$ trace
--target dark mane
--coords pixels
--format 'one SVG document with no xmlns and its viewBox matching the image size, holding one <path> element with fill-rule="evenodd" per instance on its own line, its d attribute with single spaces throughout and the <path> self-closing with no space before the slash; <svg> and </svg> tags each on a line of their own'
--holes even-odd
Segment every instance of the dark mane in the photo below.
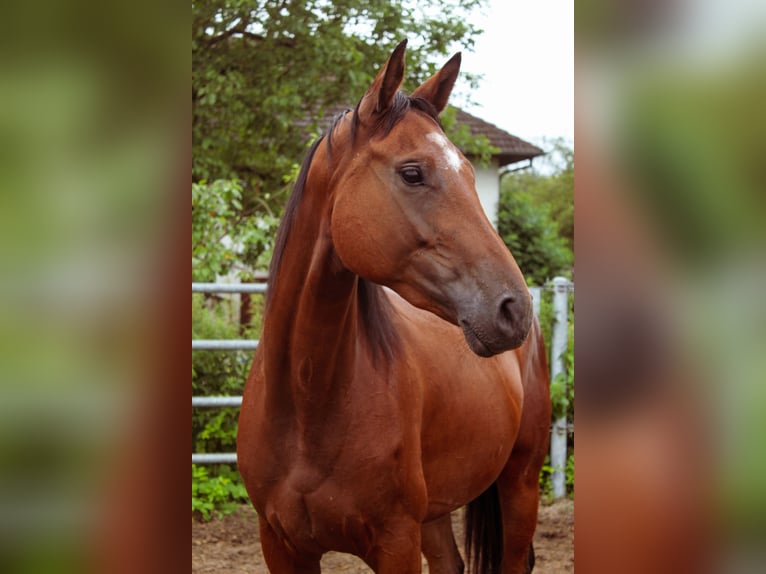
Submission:
<svg viewBox="0 0 766 574">
<path fill-rule="evenodd" d="M 362 331 L 366 337 L 368 345 L 372 352 L 373 365 L 379 366 L 379 361 L 383 361 L 383 365 L 390 364 L 400 349 L 400 341 L 392 320 L 392 307 L 380 285 L 359 277 L 358 282 L 358 297 L 360 316 L 363 327 Z"/>
<path fill-rule="evenodd" d="M 270 305 L 275 290 L 283 256 L 297 210 L 300 204 L 308 175 L 310 165 L 317 149 L 325 136 L 321 135 L 311 146 L 305 157 L 287 204 L 278 229 L 271 260 L 269 267 L 269 278 L 265 304 L 267 310 Z"/>
<path fill-rule="evenodd" d="M 406 113 L 412 109 L 422 112 L 433 119 L 443 131 L 443 127 L 439 121 L 437 109 L 428 101 L 422 98 L 414 97 L 410 97 L 401 92 L 397 92 L 390 108 L 387 113 L 380 117 L 377 122 L 373 127 L 372 136 L 378 135 L 384 137 L 388 135 L 396 124 L 404 117 Z M 355 141 L 358 122 L 358 110 L 362 100 L 360 100 L 355 107 L 352 126 L 352 141 Z"/>
<path fill-rule="evenodd" d="M 358 300 L 362 329 L 375 362 L 381 360 L 390 362 L 399 349 L 399 340 L 392 321 L 392 309 L 381 286 L 359 276 L 358 285 Z M 284 212 L 277 234 L 269 270 L 269 287 L 266 297 L 266 309 L 268 309 L 277 286 L 283 256 L 307 180 L 310 166 L 317 149 L 326 137 L 328 145 L 328 160 L 332 161 L 333 138 L 338 124 L 352 110 L 347 110 L 334 117 L 328 129 L 311 146 L 305 157 Z M 438 117 L 438 113 L 431 103 L 421 98 L 411 98 L 398 91 L 388 112 L 379 118 L 372 131 L 372 135 L 384 137 L 389 134 L 396 124 L 411 110 L 417 110 L 432 118 L 441 127 Z M 359 125 L 358 103 L 351 118 L 351 142 L 355 143 Z"/>
</svg>

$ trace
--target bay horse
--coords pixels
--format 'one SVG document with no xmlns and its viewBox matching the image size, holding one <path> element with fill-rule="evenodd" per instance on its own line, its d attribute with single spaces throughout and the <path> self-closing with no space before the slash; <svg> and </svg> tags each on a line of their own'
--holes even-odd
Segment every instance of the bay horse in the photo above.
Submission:
<svg viewBox="0 0 766 574">
<path fill-rule="evenodd" d="M 245 388 L 238 429 L 238 466 L 258 517 L 263 554 L 271 573 L 320 573 L 320 557 L 329 550 L 356 554 L 379 574 L 421 573 L 421 552 L 432 574 L 462 572 L 465 567 L 452 534 L 450 512 L 466 505 L 467 560 L 475 572 L 531 572 L 534 554 L 530 547 L 537 519 L 539 473 L 547 450 L 550 409 L 544 346 L 522 273 L 480 207 L 471 164 L 445 136 L 437 117 L 447 103 L 461 65 L 459 52 L 408 97 L 401 92 L 406 41 L 398 45 L 354 110 L 339 115 L 307 153 L 278 232 L 271 264 L 262 335 Z"/>
</svg>

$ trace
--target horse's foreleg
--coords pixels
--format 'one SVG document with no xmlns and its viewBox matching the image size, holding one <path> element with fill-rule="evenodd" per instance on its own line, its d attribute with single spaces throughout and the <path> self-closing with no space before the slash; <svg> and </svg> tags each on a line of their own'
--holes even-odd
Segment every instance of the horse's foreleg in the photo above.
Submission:
<svg viewBox="0 0 766 574">
<path fill-rule="evenodd" d="M 260 536 L 263 555 L 270 573 L 279 574 L 320 574 L 320 556 L 307 556 L 297 554 L 290 549 L 263 518 L 259 517 Z"/>
<path fill-rule="evenodd" d="M 464 564 L 457 547 L 452 529 L 450 513 L 422 525 L 422 550 L 428 562 L 430 574 L 462 574 L 464 570 Z"/>
<path fill-rule="evenodd" d="M 502 514 L 503 530 L 503 557 L 501 570 L 503 574 L 530 574 L 535 559 L 532 549 L 532 542 L 537 522 L 539 495 L 538 475 L 533 473 L 526 474 L 517 470 L 512 462 L 497 481 Z"/>
<path fill-rule="evenodd" d="M 422 570 L 421 547 L 421 530 L 420 525 L 417 521 L 410 519 L 401 519 L 388 522 L 383 530 L 377 534 L 371 552 L 363 558 L 376 574 L 420 574 Z"/>
<path fill-rule="evenodd" d="M 543 389 L 536 387 L 527 387 L 520 431 L 508 462 L 497 481 L 498 490 L 502 514 L 503 534 L 503 557 L 501 570 L 502 574 L 530 574 L 534 565 L 534 554 L 532 548 L 532 543 L 537 523 L 539 499 L 539 478 L 548 448 L 548 426 L 550 419 L 550 410 L 547 394 L 547 386 Z"/>
<path fill-rule="evenodd" d="M 503 533 L 503 557 L 501 570 L 502 574 L 530 574 L 534 565 L 534 555 L 532 543 L 536 526 L 539 500 L 539 476 L 548 450 L 551 413 L 549 386 L 543 341 L 539 331 L 539 324 L 535 321 L 528 340 L 530 349 L 524 383 L 524 400 L 519 431 L 510 457 L 497 482 L 502 513 Z"/>
</svg>

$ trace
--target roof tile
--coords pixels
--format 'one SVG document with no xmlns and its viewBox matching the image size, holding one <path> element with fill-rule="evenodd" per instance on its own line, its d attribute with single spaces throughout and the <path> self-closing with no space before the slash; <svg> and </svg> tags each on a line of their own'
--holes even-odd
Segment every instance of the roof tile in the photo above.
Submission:
<svg viewBox="0 0 766 574">
<path fill-rule="evenodd" d="M 533 158 L 544 154 L 542 149 L 503 130 L 494 125 L 479 118 L 459 108 L 456 108 L 456 120 L 458 125 L 467 125 L 472 135 L 483 135 L 487 137 L 491 145 L 499 149 L 499 153 L 492 155 L 502 166 Z"/>
</svg>

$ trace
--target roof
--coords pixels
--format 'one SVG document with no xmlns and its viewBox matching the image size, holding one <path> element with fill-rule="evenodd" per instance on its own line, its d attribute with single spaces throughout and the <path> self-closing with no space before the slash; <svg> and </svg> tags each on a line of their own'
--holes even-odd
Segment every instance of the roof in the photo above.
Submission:
<svg viewBox="0 0 766 574">
<path fill-rule="evenodd" d="M 485 135 L 491 145 L 500 151 L 491 156 L 498 162 L 500 167 L 533 158 L 545 154 L 542 149 L 503 130 L 494 125 L 456 107 L 456 121 L 458 125 L 466 125 L 472 136 Z M 327 124 L 337 114 L 348 108 L 344 106 L 337 106 L 326 110 L 322 124 Z M 296 123 L 310 125 L 311 121 L 307 119 Z"/>
<path fill-rule="evenodd" d="M 458 125 L 467 125 L 471 134 L 475 136 L 482 135 L 486 136 L 490 144 L 500 151 L 492 156 L 498 161 L 499 165 L 503 166 L 539 156 L 544 154 L 542 149 L 503 130 L 494 125 L 456 107 L 456 120 Z"/>
</svg>

